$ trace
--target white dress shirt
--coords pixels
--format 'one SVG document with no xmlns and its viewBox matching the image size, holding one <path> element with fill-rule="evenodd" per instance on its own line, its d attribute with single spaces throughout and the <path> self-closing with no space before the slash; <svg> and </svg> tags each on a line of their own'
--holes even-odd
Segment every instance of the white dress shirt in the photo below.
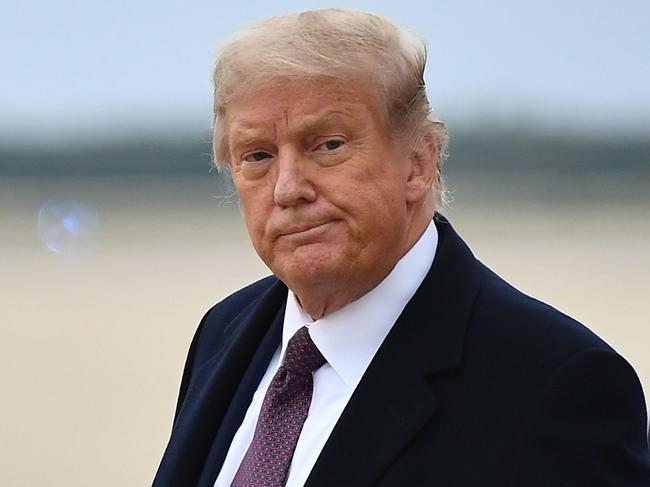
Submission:
<svg viewBox="0 0 650 487">
<path fill-rule="evenodd" d="M 289 339 L 304 325 L 308 326 L 311 338 L 327 361 L 313 376 L 313 394 L 309 412 L 296 446 L 286 485 L 290 487 L 303 486 L 334 427 L 371 361 L 395 322 L 424 279 L 432 264 L 437 247 L 438 237 L 436 227 L 432 221 L 421 237 L 380 284 L 361 298 L 315 321 L 303 311 L 294 294 L 289 289 L 283 325 L 282 342 L 273 356 L 248 408 L 243 421 L 233 439 L 221 470 L 215 482 L 215 487 L 229 487 L 252 440 L 263 400 L 267 389 L 284 356 Z"/>
</svg>

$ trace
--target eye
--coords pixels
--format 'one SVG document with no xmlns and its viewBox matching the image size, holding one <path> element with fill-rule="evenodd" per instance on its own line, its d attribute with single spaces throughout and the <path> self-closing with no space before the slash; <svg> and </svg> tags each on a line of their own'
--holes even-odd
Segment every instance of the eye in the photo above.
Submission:
<svg viewBox="0 0 650 487">
<path fill-rule="evenodd" d="M 333 151 L 339 148 L 344 145 L 345 141 L 341 139 L 331 139 L 319 144 L 316 148 L 316 150 L 331 151 Z"/>
<path fill-rule="evenodd" d="M 273 156 L 270 153 L 262 151 L 258 151 L 246 155 L 243 157 L 243 161 L 248 162 L 260 162 Z"/>
</svg>

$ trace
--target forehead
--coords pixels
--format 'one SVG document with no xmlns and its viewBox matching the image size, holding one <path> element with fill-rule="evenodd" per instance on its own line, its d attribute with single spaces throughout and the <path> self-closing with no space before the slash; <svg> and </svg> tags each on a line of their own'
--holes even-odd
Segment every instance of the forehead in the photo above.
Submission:
<svg viewBox="0 0 650 487">
<path fill-rule="evenodd" d="M 231 136 L 243 133 L 268 129 L 277 129 L 278 125 L 284 125 L 289 128 L 327 124 L 352 124 L 363 121 L 368 122 L 367 118 L 374 118 L 377 112 L 376 97 L 368 87 L 356 84 L 332 81 L 314 80 L 287 80 L 283 83 L 273 82 L 241 94 L 230 102 L 225 114 L 227 124 Z"/>
</svg>

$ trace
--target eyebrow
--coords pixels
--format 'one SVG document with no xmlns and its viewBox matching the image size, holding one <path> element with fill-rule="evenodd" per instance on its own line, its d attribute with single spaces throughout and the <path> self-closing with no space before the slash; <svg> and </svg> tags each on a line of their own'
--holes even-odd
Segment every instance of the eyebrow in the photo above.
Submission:
<svg viewBox="0 0 650 487">
<path fill-rule="evenodd" d="M 350 130 L 349 118 L 351 118 L 350 114 L 343 111 L 334 110 L 330 110 L 304 116 L 290 128 L 289 132 L 291 137 L 296 138 L 317 132 L 331 130 L 342 127 L 345 130 Z M 259 127 L 245 121 L 239 121 L 233 129 L 231 140 L 231 148 L 237 148 L 246 147 L 258 143 L 262 140 L 270 138 L 270 131 L 268 127 Z"/>
<path fill-rule="evenodd" d="M 231 147 L 246 147 L 253 144 L 258 143 L 260 139 L 264 139 L 268 137 L 268 133 L 266 130 L 254 129 L 235 129 L 235 130 L 231 137 Z"/>
</svg>

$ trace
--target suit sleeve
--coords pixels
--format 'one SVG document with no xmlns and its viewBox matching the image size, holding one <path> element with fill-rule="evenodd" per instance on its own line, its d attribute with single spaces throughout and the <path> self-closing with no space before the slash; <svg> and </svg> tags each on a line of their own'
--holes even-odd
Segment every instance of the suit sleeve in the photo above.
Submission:
<svg viewBox="0 0 650 487">
<path fill-rule="evenodd" d="M 524 435 L 511 487 L 650 487 L 650 455 L 648 447 L 647 411 L 640 383 L 633 369 L 621 356 L 610 350 L 592 349 L 577 354 L 561 367 L 547 386 Z"/>
</svg>

